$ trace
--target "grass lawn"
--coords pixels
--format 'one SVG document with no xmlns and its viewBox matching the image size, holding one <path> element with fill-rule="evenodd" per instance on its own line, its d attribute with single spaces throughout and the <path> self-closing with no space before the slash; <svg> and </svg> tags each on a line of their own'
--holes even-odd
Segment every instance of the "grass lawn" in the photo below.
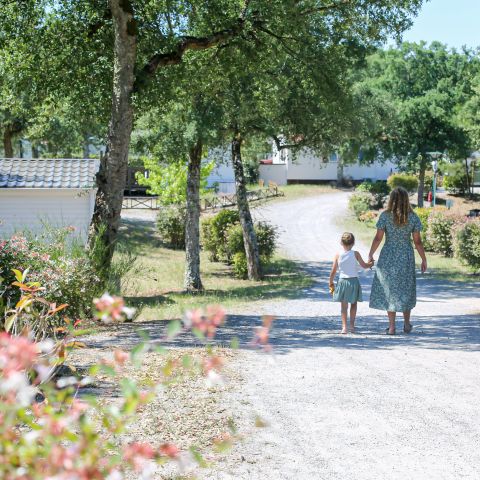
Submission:
<svg viewBox="0 0 480 480">
<path fill-rule="evenodd" d="M 447 258 L 431 252 L 426 252 L 427 256 L 428 266 L 429 271 L 432 277 L 452 281 L 470 282 L 474 281 L 478 281 L 478 276 L 473 275 L 469 269 L 455 258 Z M 374 225 L 358 221 L 353 215 L 349 215 L 339 220 L 339 226 L 347 231 L 351 231 L 366 247 L 365 256 L 368 254 L 368 250 L 371 244 L 375 231 Z M 420 263 L 420 258 L 417 252 L 415 252 L 417 263 Z"/>
<path fill-rule="evenodd" d="M 188 294 L 183 291 L 184 251 L 167 249 L 161 243 L 156 234 L 151 222 L 127 220 L 122 223 L 120 244 L 136 257 L 133 269 L 123 278 L 122 293 L 126 299 L 127 304 L 141 310 L 138 320 L 163 320 L 181 317 L 185 310 L 210 304 L 221 304 L 227 309 L 242 306 L 257 300 L 293 298 L 301 289 L 311 285 L 311 279 L 304 273 L 300 271 L 294 262 L 276 257 L 266 272 L 264 280 L 257 282 L 236 279 L 232 275 L 229 267 L 223 264 L 210 262 L 202 252 L 201 264 L 202 268 L 202 280 L 204 284 L 205 292 L 200 294 Z"/>
</svg>

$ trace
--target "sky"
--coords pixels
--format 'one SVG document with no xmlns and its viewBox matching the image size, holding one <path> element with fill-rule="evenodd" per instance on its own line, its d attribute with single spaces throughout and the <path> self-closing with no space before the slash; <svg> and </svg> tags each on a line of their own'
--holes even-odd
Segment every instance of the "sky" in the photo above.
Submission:
<svg viewBox="0 0 480 480">
<path fill-rule="evenodd" d="M 480 47 L 480 0 L 431 0 L 424 4 L 420 13 L 414 20 L 414 25 L 410 30 L 404 33 L 403 38 L 406 41 L 416 41 L 424 40 L 429 43 L 435 40 L 441 41 L 451 47 L 461 48 L 464 45 L 471 48 Z"/>
</svg>

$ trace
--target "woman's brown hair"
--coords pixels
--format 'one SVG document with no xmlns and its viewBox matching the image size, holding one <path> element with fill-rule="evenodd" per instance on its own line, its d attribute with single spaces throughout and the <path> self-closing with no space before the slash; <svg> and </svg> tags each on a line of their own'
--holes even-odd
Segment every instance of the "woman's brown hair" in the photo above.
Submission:
<svg viewBox="0 0 480 480">
<path fill-rule="evenodd" d="M 409 194 L 403 187 L 398 187 L 393 189 L 390 195 L 387 208 L 387 212 L 391 212 L 395 224 L 401 226 L 408 224 L 408 219 L 409 213 L 413 211 L 410 204 L 409 199 Z"/>
</svg>

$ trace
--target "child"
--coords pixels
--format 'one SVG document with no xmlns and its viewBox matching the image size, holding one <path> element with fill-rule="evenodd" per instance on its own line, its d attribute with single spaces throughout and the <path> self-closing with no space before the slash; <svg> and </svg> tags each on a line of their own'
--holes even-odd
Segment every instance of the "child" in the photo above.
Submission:
<svg viewBox="0 0 480 480">
<path fill-rule="evenodd" d="M 341 302 L 342 334 L 347 334 L 347 326 L 348 304 L 351 303 L 350 312 L 350 332 L 355 334 L 355 320 L 357 309 L 357 302 L 362 300 L 362 295 L 361 286 L 358 277 L 357 261 L 364 269 L 373 267 L 373 261 L 366 263 L 362 258 L 359 252 L 351 250 L 355 242 L 354 234 L 347 232 L 341 236 L 341 244 L 343 248 L 343 252 L 335 256 L 329 280 L 330 290 L 333 294 L 333 300 L 336 302 Z M 339 280 L 335 289 L 334 285 L 334 279 L 338 268 L 340 272 Z"/>
</svg>

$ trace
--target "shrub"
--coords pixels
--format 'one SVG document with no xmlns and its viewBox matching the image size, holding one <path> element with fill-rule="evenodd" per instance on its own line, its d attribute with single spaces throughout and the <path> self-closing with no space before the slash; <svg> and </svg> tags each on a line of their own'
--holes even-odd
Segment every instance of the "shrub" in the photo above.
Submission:
<svg viewBox="0 0 480 480">
<path fill-rule="evenodd" d="M 419 182 L 417 178 L 413 175 L 404 174 L 400 173 L 397 173 L 390 176 L 387 181 L 388 186 L 392 189 L 399 187 L 403 187 L 405 189 L 409 192 L 413 192 L 417 190 Z"/>
<path fill-rule="evenodd" d="M 248 274 L 247 260 L 244 252 L 238 252 L 233 255 L 232 260 L 232 266 L 235 276 L 242 279 L 246 279 Z"/>
<path fill-rule="evenodd" d="M 471 220 L 460 226 L 459 227 L 455 237 L 454 246 L 454 255 L 465 264 L 469 266 L 473 271 L 480 271 L 480 221 L 476 220 Z"/>
<path fill-rule="evenodd" d="M 174 249 L 181 249 L 185 248 L 185 235 L 186 213 L 186 208 L 182 205 L 163 205 L 160 210 L 157 219 L 157 228 L 161 239 L 165 244 Z"/>
<path fill-rule="evenodd" d="M 426 236 L 428 245 L 430 246 L 432 251 L 436 252 L 448 257 L 452 256 L 453 252 L 453 235 L 452 230 L 455 222 L 453 217 L 447 216 L 441 213 L 433 212 L 428 219 L 427 235 Z"/>
<path fill-rule="evenodd" d="M 256 235 L 259 252 L 262 262 L 267 263 L 273 255 L 276 247 L 276 242 L 278 235 L 277 229 L 272 225 L 264 221 L 255 223 L 254 227 Z M 233 256 L 238 253 L 244 253 L 244 248 L 243 233 L 241 225 L 237 224 L 230 228 L 227 233 L 227 248 L 230 256 L 233 261 Z"/>
<path fill-rule="evenodd" d="M 373 196 L 375 201 L 373 207 L 374 208 L 378 209 L 382 208 L 385 202 L 385 197 L 389 195 L 390 191 L 390 188 L 386 182 L 380 181 L 373 182 L 369 181 L 364 181 L 356 187 L 356 191 L 361 192 L 365 192 L 369 193 Z"/>
<path fill-rule="evenodd" d="M 349 207 L 354 213 L 358 220 L 361 215 L 370 210 L 372 203 L 374 203 L 374 198 L 370 193 L 364 192 L 359 192 L 351 195 L 349 199 Z"/>
<path fill-rule="evenodd" d="M 459 162 L 447 165 L 446 165 L 443 178 L 443 187 L 450 193 L 457 194 L 465 194 L 468 188 L 468 183 L 464 165 Z"/>
<path fill-rule="evenodd" d="M 428 224 L 428 220 L 432 212 L 432 208 L 415 208 L 415 212 L 418 216 L 421 222 L 422 226 L 421 236 L 424 247 L 427 251 L 431 251 L 433 249 L 428 242 L 427 238 Z"/>
<path fill-rule="evenodd" d="M 100 279 L 84 251 L 69 247 L 66 241 L 67 234 L 72 231 L 65 228 L 49 232 L 50 243 L 46 243 L 47 238 L 43 237 L 29 239 L 21 235 L 15 235 L 0 244 L 0 276 L 3 280 L 3 287 L 1 291 L 0 314 L 6 309 L 16 304 L 20 298 L 20 291 L 11 284 L 17 280 L 13 270 L 24 271 L 28 269 L 30 281 L 41 283 L 44 289 L 43 296 L 49 303 L 67 303 L 69 307 L 69 314 L 74 318 L 90 315 L 92 299 L 99 294 Z"/>
<path fill-rule="evenodd" d="M 239 215 L 237 211 L 225 209 L 221 211 L 209 219 L 203 220 L 201 229 L 202 237 L 202 244 L 205 250 L 209 252 L 209 258 L 213 261 L 219 261 L 219 260 L 231 262 L 231 253 L 228 246 L 227 237 L 227 233 L 230 227 L 239 223 Z"/>
<path fill-rule="evenodd" d="M 53 345 L 49 342 L 34 342 L 27 336 L 13 336 L 3 331 L 0 335 L 0 404 L 1 420 L 0 451 L 2 455 L 0 466 L 0 479 L 102 479 L 151 478 L 156 465 L 174 462 L 180 468 L 187 462 L 204 466 L 206 462 L 198 447 L 192 446 L 183 450 L 173 443 L 154 444 L 147 441 L 141 442 L 132 440 L 130 430 L 146 407 L 156 401 L 159 392 L 186 375 L 203 377 L 212 385 L 222 380 L 220 375 L 222 360 L 210 346 L 201 359 L 186 354 L 180 362 L 164 353 L 166 362 L 161 381 L 138 382 L 128 376 L 133 368 L 142 370 L 144 354 L 150 351 L 159 351 L 158 346 L 148 342 L 136 346 L 130 353 L 116 349 L 109 359 L 104 359 L 88 368 L 88 377 L 70 376 L 57 379 L 51 374 L 64 362 L 69 350 L 80 346 L 73 333 L 67 341 L 62 340 Z M 192 329 L 201 340 L 214 337 L 217 328 L 224 323 L 225 313 L 220 307 L 210 306 L 205 311 L 195 310 L 186 313 L 184 324 L 174 320 L 168 327 L 168 338 L 174 338 L 180 331 Z M 95 303 L 98 318 L 106 324 L 117 321 L 129 313 L 121 298 L 105 295 Z M 92 395 L 85 397 L 78 392 L 90 383 L 93 376 L 118 386 L 119 393 L 113 403 Z M 229 433 L 220 432 L 219 439 L 214 441 L 214 447 L 226 449 L 240 438 L 233 430 Z M 266 340 L 271 323 L 264 322 L 263 338 L 256 334 L 255 345 L 265 348 L 269 346 Z M 21 298 L 45 305 L 45 300 L 37 296 L 38 292 L 24 292 Z M 19 272 L 22 278 L 20 289 L 33 287 L 26 282 L 25 272 Z M 37 309 L 31 309 L 34 323 L 39 320 Z M 15 315 L 24 315 L 27 310 L 16 307 Z"/>
<path fill-rule="evenodd" d="M 276 227 L 264 221 L 260 221 L 255 224 L 255 230 L 259 249 L 259 253 L 263 261 L 266 262 L 270 260 L 274 253 L 276 248 L 276 244 L 278 236 L 278 232 Z"/>
<path fill-rule="evenodd" d="M 362 221 L 360 222 L 370 223 L 370 224 L 375 222 L 377 218 L 378 213 L 370 210 L 366 212 L 365 212 L 359 216 L 358 220 Z"/>
</svg>

